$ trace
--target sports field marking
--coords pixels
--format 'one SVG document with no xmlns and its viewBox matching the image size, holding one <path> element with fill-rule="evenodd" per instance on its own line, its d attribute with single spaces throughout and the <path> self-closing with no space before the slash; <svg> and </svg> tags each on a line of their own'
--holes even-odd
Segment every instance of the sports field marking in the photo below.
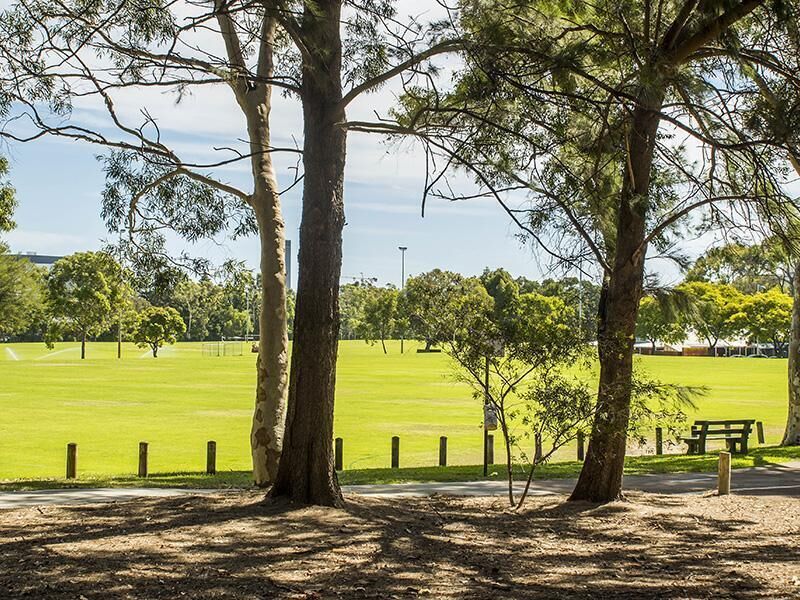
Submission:
<svg viewBox="0 0 800 600">
<path fill-rule="evenodd" d="M 16 353 L 10 348 L 6 347 L 8 348 L 5 349 L 10 358 L 15 361 L 19 361 L 20 359 Z"/>
</svg>

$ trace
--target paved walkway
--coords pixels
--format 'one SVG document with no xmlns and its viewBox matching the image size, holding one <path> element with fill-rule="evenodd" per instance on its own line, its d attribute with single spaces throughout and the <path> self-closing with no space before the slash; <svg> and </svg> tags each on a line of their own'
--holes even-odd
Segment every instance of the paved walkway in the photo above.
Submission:
<svg viewBox="0 0 800 600">
<path fill-rule="evenodd" d="M 108 488 L 104 489 L 63 489 L 28 492 L 0 492 L 0 509 L 9 509 L 29 506 L 52 505 L 65 505 L 125 501 L 145 497 L 163 497 L 186 496 L 219 492 L 218 490 L 147 488 Z M 505 482 L 500 481 L 475 481 L 477 482 L 427 483 L 345 486 L 344 492 L 381 497 L 405 497 L 438 494 L 470 496 L 489 496 L 506 494 Z M 751 495 L 776 495 L 800 497 L 800 462 L 786 464 L 733 470 L 732 493 Z M 688 494 L 708 492 L 716 489 L 716 474 L 704 473 L 685 473 L 630 476 L 625 477 L 625 489 L 668 494 Z M 530 493 L 534 495 L 568 494 L 576 484 L 574 479 L 534 481 Z"/>
</svg>

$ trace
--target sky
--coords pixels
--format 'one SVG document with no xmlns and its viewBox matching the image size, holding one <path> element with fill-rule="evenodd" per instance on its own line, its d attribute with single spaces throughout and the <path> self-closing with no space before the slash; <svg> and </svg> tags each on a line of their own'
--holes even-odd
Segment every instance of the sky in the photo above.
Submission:
<svg viewBox="0 0 800 600">
<path fill-rule="evenodd" d="M 401 258 L 398 246 L 407 246 L 405 270 L 407 276 L 439 267 L 470 275 L 501 266 L 516 276 L 540 278 L 548 274 L 548 265 L 542 251 L 520 243 L 516 226 L 493 200 L 483 199 L 453 203 L 429 198 L 424 219 L 420 214 L 425 168 L 423 150 L 410 143 L 389 146 L 379 135 L 351 133 L 348 140 L 345 192 L 346 227 L 344 233 L 343 283 L 362 277 L 376 278 L 379 283 L 401 284 Z M 103 152 L 101 147 L 60 139 L 49 138 L 5 148 L 11 163 L 10 181 L 16 187 L 19 206 L 16 215 L 17 229 L 5 237 L 13 252 L 63 255 L 78 251 L 98 249 L 109 236 L 100 216 L 104 174 L 96 155 Z M 227 87 L 206 87 L 176 103 L 176 97 L 159 91 L 120 92 L 114 96 L 118 112 L 127 123 L 140 124 L 142 108 L 157 119 L 162 137 L 185 158 L 209 161 L 227 155 L 214 147 L 244 147 L 245 129 L 242 115 Z M 206 242 L 190 246 L 176 239 L 171 241 L 171 251 L 203 256 L 218 264 L 229 258 L 245 261 L 252 269 L 258 268 L 258 240 L 254 238 Z M 292 146 L 302 143 L 302 124 L 297 101 L 275 94 L 272 118 L 273 146 Z M 377 93 L 361 97 L 347 109 L 349 119 L 374 119 L 376 113 L 385 115 L 395 102 L 397 86 L 390 85 Z M 293 241 L 293 288 L 296 284 L 296 273 L 301 185 L 282 196 L 287 238 Z M 97 103 L 82 101 L 75 103 L 72 121 L 99 128 L 107 127 L 107 114 Z M 249 191 L 251 186 L 247 164 L 239 163 L 212 171 L 217 178 Z M 281 188 L 292 182 L 297 155 L 275 155 Z M 425 3 L 420 0 L 406 0 L 404 4 L 418 12 Z"/>
</svg>

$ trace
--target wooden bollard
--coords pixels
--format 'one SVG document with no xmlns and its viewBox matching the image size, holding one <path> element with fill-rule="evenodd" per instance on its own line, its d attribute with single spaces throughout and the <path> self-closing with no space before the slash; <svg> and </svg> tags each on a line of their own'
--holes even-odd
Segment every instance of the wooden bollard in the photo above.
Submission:
<svg viewBox="0 0 800 600">
<path fill-rule="evenodd" d="M 486 446 L 487 465 L 494 465 L 494 436 L 490 433 L 486 438 L 486 442 L 487 448 Z"/>
<path fill-rule="evenodd" d="M 343 470 L 343 438 L 337 437 L 335 440 L 334 454 L 335 470 L 339 471 Z"/>
<path fill-rule="evenodd" d="M 439 442 L 439 466 L 443 467 L 447 465 L 447 436 L 441 436 Z"/>
<path fill-rule="evenodd" d="M 216 441 L 207 441 L 207 452 L 206 473 L 210 475 L 216 474 Z"/>
<path fill-rule="evenodd" d="M 391 459 L 391 468 L 399 468 L 399 460 L 400 438 L 397 436 L 392 436 Z"/>
<path fill-rule="evenodd" d="M 577 434 L 577 461 L 583 461 L 585 457 L 585 436 L 584 432 L 580 431 Z"/>
<path fill-rule="evenodd" d="M 77 475 L 77 443 L 67 443 L 66 470 L 66 479 L 75 479 Z"/>
<path fill-rule="evenodd" d="M 663 455 L 663 431 L 661 427 L 655 427 L 655 439 L 656 447 L 655 449 L 656 455 Z"/>
<path fill-rule="evenodd" d="M 138 477 L 142 478 L 147 477 L 148 473 L 148 442 L 140 442 L 139 445 L 138 470 Z"/>
<path fill-rule="evenodd" d="M 537 463 L 541 461 L 543 456 L 542 447 L 542 437 L 540 433 L 536 433 L 535 436 L 534 462 Z"/>
<path fill-rule="evenodd" d="M 730 494 L 731 484 L 731 456 L 730 452 L 720 452 L 719 456 L 718 471 L 718 495 L 726 495 Z"/>
<path fill-rule="evenodd" d="M 765 438 L 763 422 L 759 421 L 756 424 L 758 441 L 761 445 L 765 444 Z"/>
</svg>

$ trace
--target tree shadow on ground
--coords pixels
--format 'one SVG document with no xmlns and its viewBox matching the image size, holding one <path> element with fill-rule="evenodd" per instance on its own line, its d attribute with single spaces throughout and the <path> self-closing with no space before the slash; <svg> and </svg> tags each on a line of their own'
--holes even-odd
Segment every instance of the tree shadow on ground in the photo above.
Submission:
<svg viewBox="0 0 800 600">
<path fill-rule="evenodd" d="M 799 513 L 800 503 L 789 499 L 684 497 L 631 494 L 630 501 L 601 505 L 566 503 L 562 497 L 534 498 L 522 512 L 510 511 L 500 499 L 436 497 L 392 500 L 351 497 L 345 509 L 330 509 L 264 502 L 260 493 L 245 493 L 135 501 L 104 505 L 16 510 L 0 514 L 0 597 L 63 598 L 379 598 L 428 596 L 435 598 L 594 598 L 675 597 L 756 598 L 789 595 L 791 565 L 797 562 L 796 521 L 780 520 Z"/>
</svg>

